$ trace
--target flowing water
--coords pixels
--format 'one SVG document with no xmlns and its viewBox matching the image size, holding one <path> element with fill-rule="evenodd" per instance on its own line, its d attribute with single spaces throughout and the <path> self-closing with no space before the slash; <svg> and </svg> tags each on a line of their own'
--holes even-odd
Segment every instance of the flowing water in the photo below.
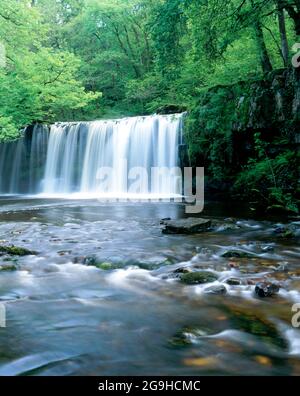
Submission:
<svg viewBox="0 0 300 396">
<path fill-rule="evenodd" d="M 178 148 L 182 140 L 182 129 L 183 114 L 165 116 L 158 115 L 143 117 L 134 117 L 117 120 L 97 121 L 86 123 L 58 123 L 51 126 L 50 130 L 45 126 L 39 125 L 29 128 L 23 133 L 23 137 L 15 142 L 0 145 L 0 194 L 44 194 L 44 196 L 55 196 L 74 193 L 78 195 L 90 195 L 108 194 L 119 197 L 128 193 L 130 187 L 128 183 L 128 172 L 133 169 L 142 169 L 149 177 L 143 185 L 138 189 L 138 194 L 168 196 L 182 194 L 176 182 L 164 183 L 154 179 L 152 183 L 150 179 L 151 169 L 156 168 L 176 168 L 178 164 Z M 98 170 L 106 170 L 110 168 L 115 172 L 112 183 L 101 183 L 102 177 Z"/>
<path fill-rule="evenodd" d="M 1 243 L 25 247 L 39 252 L 36 256 L 13 258 L 4 255 L 0 257 L 1 265 L 15 264 L 17 271 L 0 271 L 0 299 L 7 311 L 7 328 L 0 328 L 0 374 L 17 375 L 140 375 L 144 374 L 187 375 L 217 374 L 300 375 L 300 330 L 291 326 L 293 304 L 300 301 L 299 245 L 295 239 L 281 239 L 274 231 L 279 225 L 273 221 L 241 220 L 242 215 L 218 204 L 208 204 L 203 215 L 214 219 L 220 225 L 214 231 L 196 235 L 165 235 L 161 233 L 160 219 L 165 217 L 180 218 L 185 216 L 183 205 L 172 203 L 109 203 L 98 201 L 54 200 L 11 198 L 1 198 L 0 237 Z M 226 296 L 203 294 L 203 286 L 188 286 L 180 283 L 175 271 L 183 266 L 195 270 L 209 270 L 218 276 L 217 284 L 224 284 L 227 290 Z M 254 284 L 263 279 L 280 282 L 282 288 L 276 297 L 262 299 L 254 295 Z M 254 259 L 227 259 L 222 257 L 222 252 L 234 248 L 254 253 Z M 228 278 L 240 279 L 241 284 L 234 286 L 227 285 Z M 235 216 L 224 222 L 224 213 Z M 228 220 L 238 228 L 227 229 Z"/>
<path fill-rule="evenodd" d="M 117 169 L 117 179 L 108 192 L 113 196 L 126 196 L 126 180 L 119 163 L 124 158 L 130 167 L 143 167 L 147 172 L 153 167 L 177 167 L 179 145 L 183 143 L 181 133 L 182 115 L 127 118 L 116 121 L 98 121 L 90 123 L 56 124 L 49 129 L 39 125 L 26 130 L 23 138 L 18 141 L 0 146 L 0 192 L 5 195 L 0 198 L 0 316 L 6 313 L 6 327 L 0 328 L 0 375 L 210 375 L 215 374 L 300 375 L 300 330 L 292 325 L 293 305 L 300 302 L 300 276 L 299 219 L 291 219 L 289 226 L 294 232 L 288 236 L 278 219 L 252 219 L 239 203 L 207 203 L 202 216 L 213 220 L 213 230 L 197 235 L 167 235 L 162 233 L 161 218 L 179 219 L 186 216 L 184 203 L 149 202 L 145 196 L 176 196 L 179 192 L 177 183 L 145 185 L 138 193 L 143 202 L 108 202 L 102 199 L 78 199 L 73 197 L 100 196 L 103 192 L 97 183 L 97 168 L 113 167 Z M 215 276 L 215 280 L 205 285 L 186 285 L 179 280 L 186 271 L 205 271 Z M 260 298 L 255 295 L 255 284 L 262 281 L 276 282 L 282 288 L 274 297 Z M 2 248 L 12 245 L 29 249 L 35 254 L 22 257 L 6 254 Z M 225 288 L 226 294 L 216 295 L 205 293 L 208 286 Z M 233 249 L 243 253 L 244 257 L 226 258 L 224 253 Z"/>
</svg>

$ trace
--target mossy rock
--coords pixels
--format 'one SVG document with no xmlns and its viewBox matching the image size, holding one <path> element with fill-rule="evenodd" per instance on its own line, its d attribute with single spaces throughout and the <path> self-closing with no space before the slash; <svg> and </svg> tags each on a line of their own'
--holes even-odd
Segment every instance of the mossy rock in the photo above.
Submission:
<svg viewBox="0 0 300 396">
<path fill-rule="evenodd" d="M 12 264 L 4 264 L 0 265 L 0 273 L 3 272 L 10 272 L 17 271 L 18 269 L 18 267 L 16 265 Z"/>
<path fill-rule="evenodd" d="M 124 265 L 121 263 L 104 262 L 100 261 L 95 257 L 91 256 L 84 259 L 84 264 L 88 266 L 92 266 L 101 270 L 107 271 L 112 270 L 118 269 L 123 267 Z"/>
<path fill-rule="evenodd" d="M 209 283 L 216 281 L 218 278 L 216 275 L 210 272 L 206 271 L 203 271 L 199 272 L 185 273 L 180 276 L 180 281 L 185 284 L 189 285 L 193 285 Z"/>
<path fill-rule="evenodd" d="M 258 314 L 254 313 L 250 310 L 237 307 L 229 308 L 230 320 L 232 327 L 238 330 L 243 331 L 257 337 L 267 344 L 275 346 L 280 348 L 284 350 L 288 350 L 288 344 L 286 340 L 282 337 L 274 324 L 267 319 L 262 317 Z"/>
<path fill-rule="evenodd" d="M 37 252 L 28 250 L 29 249 L 14 246 L 14 245 L 10 246 L 0 246 L 0 253 L 4 253 L 9 255 L 18 256 L 24 256 L 33 255 L 37 255 Z"/>
<path fill-rule="evenodd" d="M 104 270 L 107 271 L 111 270 L 116 269 L 114 265 L 112 263 L 108 262 L 102 262 L 104 263 L 99 263 L 95 265 L 98 269 Z"/>
<path fill-rule="evenodd" d="M 242 251 L 238 250 L 229 250 L 231 251 L 227 251 L 224 253 L 222 255 L 223 258 L 241 258 L 241 259 L 245 258 L 249 259 L 258 257 L 256 255 L 249 252 Z"/>
</svg>

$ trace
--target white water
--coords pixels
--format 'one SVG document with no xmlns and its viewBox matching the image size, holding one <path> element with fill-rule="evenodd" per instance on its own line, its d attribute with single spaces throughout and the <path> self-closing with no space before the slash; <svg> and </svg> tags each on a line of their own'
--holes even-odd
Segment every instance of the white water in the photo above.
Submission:
<svg viewBox="0 0 300 396">
<path fill-rule="evenodd" d="M 175 196 L 181 193 L 180 185 L 174 177 L 166 182 L 158 178 L 151 178 L 151 170 L 155 167 L 172 169 L 178 166 L 178 146 L 180 142 L 183 116 L 179 114 L 164 116 L 158 115 L 143 117 L 134 117 L 117 120 L 97 121 L 86 123 L 58 123 L 52 126 L 49 133 L 44 127 L 39 126 L 35 127 L 29 136 L 25 135 L 22 139 L 14 143 L 0 145 L 0 194 L 14 194 L 19 193 L 34 194 L 38 193 L 47 196 L 67 196 L 72 194 L 78 197 L 106 196 L 122 197 L 126 195 L 130 195 L 137 198 L 150 196 L 165 197 Z M 114 173 L 111 183 L 100 183 L 99 179 L 103 181 L 101 171 L 111 168 Z M 135 181 L 139 180 L 138 170 L 147 176 L 136 190 L 130 190 Z M 128 181 L 128 172 L 134 168 L 135 172 Z"/>
</svg>

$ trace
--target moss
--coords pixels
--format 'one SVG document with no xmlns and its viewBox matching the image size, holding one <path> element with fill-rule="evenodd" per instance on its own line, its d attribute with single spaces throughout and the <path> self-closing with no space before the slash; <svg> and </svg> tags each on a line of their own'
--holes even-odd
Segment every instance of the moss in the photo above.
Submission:
<svg viewBox="0 0 300 396">
<path fill-rule="evenodd" d="M 255 258 L 256 256 L 254 254 L 247 252 L 236 250 L 230 250 L 232 251 L 227 251 L 223 254 L 222 255 L 223 258 Z"/>
<path fill-rule="evenodd" d="M 13 245 L 11 246 L 0 246 L 0 253 L 3 253 L 15 256 L 21 256 L 34 255 L 38 254 L 34 251 L 31 251 L 25 248 L 17 247 Z"/>
<path fill-rule="evenodd" d="M 10 272 L 18 270 L 18 267 L 16 265 L 12 264 L 8 265 L 0 265 L 0 272 Z"/>
<path fill-rule="evenodd" d="M 182 274 L 180 278 L 181 282 L 188 285 L 192 285 L 203 284 L 213 282 L 217 280 L 218 278 L 214 273 L 208 272 L 202 271 L 204 272 L 198 272 L 188 273 Z"/>
</svg>

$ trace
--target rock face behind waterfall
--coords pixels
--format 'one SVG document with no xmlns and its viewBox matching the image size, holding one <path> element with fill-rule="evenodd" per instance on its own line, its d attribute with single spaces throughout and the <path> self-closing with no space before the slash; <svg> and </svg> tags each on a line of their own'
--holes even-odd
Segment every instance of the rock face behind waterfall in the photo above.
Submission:
<svg viewBox="0 0 300 396">
<path fill-rule="evenodd" d="M 187 129 L 186 138 L 192 163 L 206 167 L 206 186 L 211 194 L 224 191 L 225 195 L 230 191 L 238 175 L 248 164 L 250 159 L 255 159 L 259 148 L 257 141 L 262 141 L 265 145 L 264 155 L 271 159 L 288 150 L 296 151 L 300 143 L 300 69 L 291 68 L 276 70 L 266 75 L 260 80 L 241 81 L 231 85 L 221 85 L 213 87 L 200 94 L 197 103 L 187 117 Z"/>
</svg>

